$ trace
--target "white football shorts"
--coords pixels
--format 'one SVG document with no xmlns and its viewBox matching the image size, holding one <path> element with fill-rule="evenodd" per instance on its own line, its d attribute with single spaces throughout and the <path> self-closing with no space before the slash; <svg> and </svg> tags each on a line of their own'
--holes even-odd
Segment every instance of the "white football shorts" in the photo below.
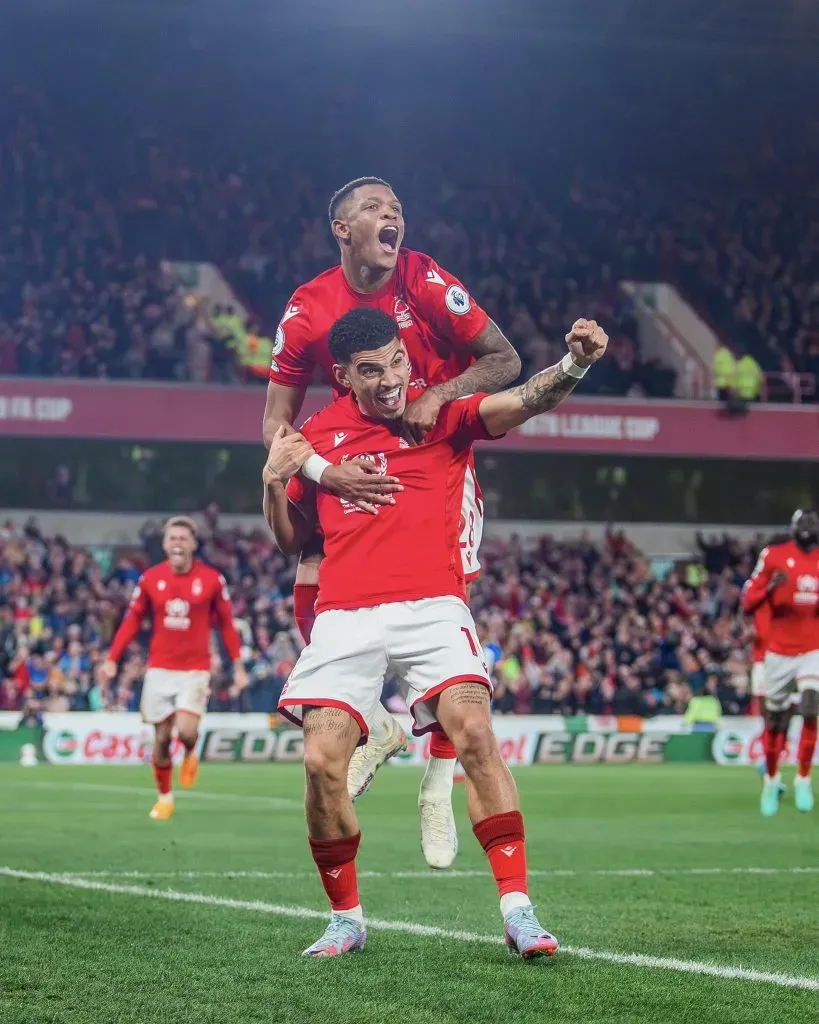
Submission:
<svg viewBox="0 0 819 1024">
<path fill-rule="evenodd" d="M 458 597 L 450 596 L 403 602 L 393 602 L 365 609 L 322 611 L 315 620 L 309 646 L 303 650 L 278 702 L 282 715 L 302 726 L 305 707 L 322 706 L 343 708 L 356 720 L 365 738 L 381 697 L 383 681 L 388 672 L 395 675 L 414 720 L 413 733 L 419 735 L 440 728 L 429 701 L 450 686 L 464 682 L 478 681 L 492 690 L 474 622 L 466 605 Z"/>
<path fill-rule="evenodd" d="M 144 723 L 157 724 L 165 720 L 177 711 L 187 712 L 201 717 L 205 714 L 210 693 L 210 673 L 206 670 L 181 671 L 158 668 L 148 668 L 145 673 L 140 704 L 140 712 Z"/>
<path fill-rule="evenodd" d="M 764 663 L 764 694 L 767 707 L 771 710 L 784 710 L 790 705 L 793 694 L 801 694 L 805 689 L 819 690 L 819 649 L 796 656 L 786 656 L 771 652 L 767 652 Z"/>
</svg>

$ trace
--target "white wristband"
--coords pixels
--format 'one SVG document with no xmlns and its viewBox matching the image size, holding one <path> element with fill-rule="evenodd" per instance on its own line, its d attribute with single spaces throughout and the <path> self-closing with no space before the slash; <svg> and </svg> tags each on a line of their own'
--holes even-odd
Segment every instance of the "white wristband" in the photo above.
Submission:
<svg viewBox="0 0 819 1024">
<path fill-rule="evenodd" d="M 589 367 L 581 367 L 575 363 L 570 353 L 567 352 L 562 359 L 560 364 L 563 371 L 569 376 L 578 379 L 582 379 L 588 371 Z"/>
<path fill-rule="evenodd" d="M 301 471 L 304 476 L 318 485 L 320 484 L 322 475 L 327 468 L 332 465 L 328 460 L 314 453 L 305 461 Z"/>
</svg>

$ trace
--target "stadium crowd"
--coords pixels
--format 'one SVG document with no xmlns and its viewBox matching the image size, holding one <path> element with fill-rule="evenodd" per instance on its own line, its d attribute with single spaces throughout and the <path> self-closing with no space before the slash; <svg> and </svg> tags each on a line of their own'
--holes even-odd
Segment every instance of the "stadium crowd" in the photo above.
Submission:
<svg viewBox="0 0 819 1024">
<path fill-rule="evenodd" d="M 682 714 L 693 694 L 716 694 L 726 715 L 748 710 L 749 632 L 739 610 L 740 587 L 752 567 L 752 547 L 725 538 L 701 544 L 700 555 L 690 563 L 659 576 L 622 533 L 612 532 L 601 547 L 585 539 L 568 544 L 543 536 L 533 544 L 488 539 L 482 548 L 483 575 L 475 587 L 472 604 L 495 685 L 497 713 Z M 162 559 L 160 525 L 147 522 L 142 534 L 142 548 L 119 552 L 106 572 L 89 552 L 56 537 L 44 537 L 34 520 L 21 531 L 6 523 L 0 535 L 0 711 L 136 710 L 145 658 L 144 642 L 133 645 L 106 702 L 98 685 L 96 672 L 143 567 Z M 210 507 L 202 518 L 200 556 L 224 573 L 229 582 L 251 685 L 238 703 L 228 695 L 229 681 L 215 646 L 212 710 L 272 710 L 302 645 L 294 624 L 292 602 L 293 564 L 279 553 L 262 531 L 246 533 L 220 526 L 218 509 Z M 388 684 L 391 706 L 400 708 L 400 699 Z"/>
</svg>

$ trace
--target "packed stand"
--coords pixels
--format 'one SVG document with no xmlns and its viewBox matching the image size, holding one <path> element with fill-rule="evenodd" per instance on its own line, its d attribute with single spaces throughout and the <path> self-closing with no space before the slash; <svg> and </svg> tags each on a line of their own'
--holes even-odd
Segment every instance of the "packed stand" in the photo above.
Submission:
<svg viewBox="0 0 819 1024">
<path fill-rule="evenodd" d="M 39 96 L 22 90 L 14 95 L 0 144 L 3 187 L 0 197 L 0 259 L 9 272 L 0 295 L 0 372 L 9 374 L 233 382 L 260 375 L 244 373 L 209 313 L 160 271 L 162 259 L 215 261 L 262 326 L 249 325 L 266 340 L 270 336 L 290 294 L 302 283 L 333 264 L 339 258 L 324 217 L 327 197 L 313 176 L 290 172 L 262 155 L 249 166 L 214 164 L 216 152 L 134 129 L 127 140 L 107 137 L 105 158 L 86 140 L 60 128 L 60 116 Z M 671 396 L 675 384 L 674 371 L 641 358 L 636 321 L 617 284 L 616 267 L 589 254 L 551 206 L 518 181 L 511 188 L 488 171 L 481 185 L 430 183 L 430 201 L 410 206 L 408 244 L 431 254 L 465 281 L 519 350 L 527 373 L 558 361 L 563 351 L 562 337 L 576 317 L 596 317 L 611 333 L 610 359 L 581 389 L 605 394 Z"/>
<path fill-rule="evenodd" d="M 585 540 L 565 544 L 545 536 L 533 543 L 487 539 L 482 550 L 483 574 L 473 593 L 473 609 L 495 685 L 496 713 L 682 715 L 693 694 L 716 694 L 726 715 L 748 710 L 749 630 L 739 611 L 740 589 L 752 566 L 753 548 L 725 538 L 702 543 L 698 558 L 663 575 L 619 533 L 611 533 L 602 547 Z M 53 711 L 137 710 L 145 661 L 144 637 L 124 659 L 116 685 L 104 700 L 96 674 L 142 569 L 162 559 L 160 524 L 146 523 L 140 547 L 120 552 L 107 566 L 96 553 L 69 545 L 64 539 L 44 537 L 33 520 L 21 531 L 6 523 L 0 535 L 0 710 Z M 247 533 L 221 527 L 215 507 L 205 512 L 200 556 L 224 573 L 229 582 L 251 685 L 238 701 L 229 695 L 230 679 L 219 650 L 213 652 L 214 683 L 211 710 L 272 710 L 302 646 L 292 615 L 294 564 L 279 553 L 262 531 Z M 387 686 L 392 706 L 401 706 L 393 685 Z"/>
</svg>

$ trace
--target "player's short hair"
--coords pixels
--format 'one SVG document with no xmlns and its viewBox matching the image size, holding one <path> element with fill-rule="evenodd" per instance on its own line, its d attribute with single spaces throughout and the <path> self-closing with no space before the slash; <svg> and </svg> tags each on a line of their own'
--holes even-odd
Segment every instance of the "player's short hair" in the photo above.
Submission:
<svg viewBox="0 0 819 1024">
<path fill-rule="evenodd" d="M 186 516 L 173 516 L 166 521 L 163 530 L 163 534 L 167 534 L 168 531 L 174 527 L 186 527 L 190 532 L 195 540 L 198 536 L 198 530 L 196 522 L 190 517 Z"/>
<path fill-rule="evenodd" d="M 339 208 L 346 198 L 352 194 L 357 188 L 367 185 L 379 185 L 392 189 L 388 182 L 378 177 L 372 176 L 366 176 L 352 180 L 344 185 L 334 193 L 330 200 L 328 210 L 329 220 L 331 225 L 337 218 Z"/>
<path fill-rule="evenodd" d="M 399 329 L 396 319 L 379 309 L 368 307 L 358 307 L 350 310 L 334 323 L 329 334 L 328 345 L 331 356 L 337 364 L 346 365 L 350 363 L 353 356 L 363 351 L 374 351 L 381 348 L 399 336 Z"/>
</svg>

